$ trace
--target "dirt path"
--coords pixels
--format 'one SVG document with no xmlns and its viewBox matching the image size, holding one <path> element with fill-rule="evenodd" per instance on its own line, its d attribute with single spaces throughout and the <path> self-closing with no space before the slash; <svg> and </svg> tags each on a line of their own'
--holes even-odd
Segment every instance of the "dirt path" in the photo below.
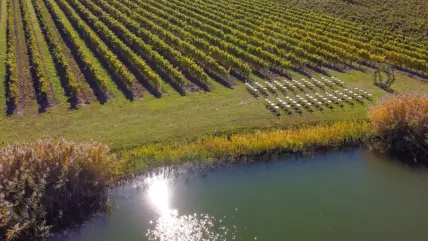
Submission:
<svg viewBox="0 0 428 241">
<path fill-rule="evenodd" d="M 25 34 L 23 26 L 22 15 L 20 7 L 18 1 L 12 1 L 13 6 L 15 31 L 16 49 L 17 66 L 18 74 L 19 98 L 17 102 L 16 111 L 17 114 L 22 114 L 25 112 L 34 112 L 35 108 L 37 112 L 37 104 L 35 91 L 30 71 L 30 65 L 25 38 Z"/>
</svg>

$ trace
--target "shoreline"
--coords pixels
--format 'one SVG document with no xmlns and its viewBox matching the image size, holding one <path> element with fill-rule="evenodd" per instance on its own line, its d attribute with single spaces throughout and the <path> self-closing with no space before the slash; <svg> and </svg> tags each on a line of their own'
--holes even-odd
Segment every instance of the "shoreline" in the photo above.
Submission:
<svg viewBox="0 0 428 241">
<path fill-rule="evenodd" d="M 121 170 L 123 177 L 134 176 L 162 166 L 176 166 L 184 164 L 203 164 L 214 165 L 228 163 L 236 163 L 244 161 L 253 160 L 257 161 L 286 154 L 298 154 L 302 155 L 322 151 L 327 151 L 340 149 L 348 147 L 357 147 L 362 145 L 364 141 L 370 134 L 370 123 L 362 121 L 345 121 L 343 122 L 337 122 L 327 125 L 309 125 L 285 129 L 267 130 L 245 133 L 202 137 L 192 141 L 148 144 L 137 148 L 123 150 L 117 153 L 119 159 L 126 160 Z"/>
</svg>

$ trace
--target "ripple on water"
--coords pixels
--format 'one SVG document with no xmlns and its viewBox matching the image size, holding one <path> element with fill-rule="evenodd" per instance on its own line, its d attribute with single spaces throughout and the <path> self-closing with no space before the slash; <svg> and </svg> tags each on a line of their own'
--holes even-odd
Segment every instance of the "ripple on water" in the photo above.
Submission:
<svg viewBox="0 0 428 241">
<path fill-rule="evenodd" d="M 170 241 L 218 241 L 235 240 L 236 227 L 233 227 L 231 230 L 220 224 L 222 220 L 218 220 L 207 214 L 179 215 L 178 210 L 171 210 L 171 211 L 159 217 L 156 221 L 152 223 L 154 227 L 148 230 L 146 235 L 149 240 Z"/>
<path fill-rule="evenodd" d="M 143 182 L 147 189 L 145 193 L 146 197 L 150 202 L 153 209 L 157 212 L 159 216 L 155 222 L 151 221 L 149 222 L 154 226 L 148 230 L 146 236 L 150 241 L 218 241 L 233 240 L 235 239 L 236 227 L 231 230 L 222 225 L 221 226 L 222 220 L 218 220 L 213 216 L 206 214 L 196 214 L 180 215 L 178 210 L 171 208 L 171 198 L 173 194 L 171 187 L 173 183 L 174 178 L 171 178 L 170 172 L 165 170 L 145 178 Z"/>
</svg>

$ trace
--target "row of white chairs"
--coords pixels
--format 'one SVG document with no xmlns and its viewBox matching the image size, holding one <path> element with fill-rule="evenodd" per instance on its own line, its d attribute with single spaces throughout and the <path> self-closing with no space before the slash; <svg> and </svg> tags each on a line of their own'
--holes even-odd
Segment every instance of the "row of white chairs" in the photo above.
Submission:
<svg viewBox="0 0 428 241">
<path fill-rule="evenodd" d="M 245 83 L 249 90 L 250 89 L 251 91 L 258 92 L 257 88 L 253 87 L 250 83 L 247 82 Z"/>
<path fill-rule="evenodd" d="M 317 87 L 321 89 L 325 89 L 325 88 L 327 85 L 327 84 L 315 78 L 311 78 L 311 80 Z M 331 85 L 329 84 L 328 84 L 329 87 Z"/>
<path fill-rule="evenodd" d="M 341 105 L 342 102 L 349 102 L 353 100 L 352 98 L 349 98 L 345 96 L 337 96 L 333 94 L 326 92 L 326 94 L 324 96 L 319 93 L 315 93 L 314 95 L 316 96 L 312 97 L 309 97 L 309 98 L 317 100 L 317 98 L 325 105 L 329 106 L 333 104 L 337 104 Z"/>
<path fill-rule="evenodd" d="M 325 95 L 321 95 L 320 93 L 306 94 L 305 97 L 298 95 L 294 98 L 287 96 L 283 99 L 276 97 L 276 103 L 266 98 L 265 100 L 267 107 L 271 110 L 276 113 L 281 109 L 282 109 L 290 114 L 293 111 L 300 113 L 302 112 L 302 108 L 306 109 L 309 111 L 314 111 L 310 108 L 314 107 L 321 110 L 325 107 L 328 108 L 333 109 L 335 104 L 343 107 L 343 102 L 349 103 L 353 105 L 354 98 L 345 94 L 339 92 L 333 93 L 335 94 L 326 92 Z M 362 99 L 361 95 L 359 99 Z"/>
<path fill-rule="evenodd" d="M 332 76 L 331 79 L 338 84 L 342 86 L 346 83 L 344 81 L 339 79 L 336 77 Z"/>
<path fill-rule="evenodd" d="M 273 81 L 273 82 L 277 87 L 279 90 L 283 91 L 283 92 L 287 90 L 287 87 L 283 84 L 276 80 Z"/>
<path fill-rule="evenodd" d="M 282 115 L 280 114 L 280 110 L 281 110 L 279 106 L 270 100 L 269 99 L 265 99 L 266 103 L 265 104 L 268 109 L 276 115 L 278 116 Z"/>
<path fill-rule="evenodd" d="M 293 91 L 299 89 L 302 91 L 304 91 L 306 87 L 306 86 L 294 80 L 290 81 L 285 79 L 284 78 L 282 82 L 286 85 L 285 86 L 283 85 L 285 88 L 281 88 L 284 90 L 288 87 L 289 89 Z M 280 85 L 282 84 L 277 81 L 273 83 L 277 83 L 275 84 Z"/>
<path fill-rule="evenodd" d="M 354 88 L 353 90 L 345 88 L 344 87 L 344 92 L 350 94 L 348 95 L 360 96 L 367 97 L 365 98 L 371 99 L 372 95 L 372 94 L 367 92 L 362 89 L 358 88 Z"/>
<path fill-rule="evenodd" d="M 276 94 L 278 89 L 282 90 L 284 94 L 284 92 L 289 89 L 294 90 L 299 89 L 303 92 L 307 87 L 311 88 L 316 86 L 323 87 L 334 82 L 331 81 L 326 84 L 312 77 L 313 83 L 306 80 L 302 79 L 303 84 L 296 80 L 287 80 L 285 79 L 281 82 L 277 80 L 273 80 L 273 84 L 269 82 L 265 82 L 266 86 L 264 86 L 258 82 L 255 82 L 253 87 L 250 83 L 246 83 L 248 88 L 251 93 L 257 96 L 261 93 L 265 95 L 265 96 L 269 95 L 269 92 Z M 371 100 L 373 95 L 359 88 L 350 89 L 344 88 L 343 93 L 338 90 L 334 90 L 332 93 L 326 92 L 325 93 L 327 97 L 322 98 L 327 98 L 326 103 L 321 104 L 339 103 L 344 101 L 348 102 L 354 100 L 361 102 L 365 98 Z M 335 81 L 340 84 L 344 82 L 336 78 L 335 77 Z M 308 97 L 312 97 L 311 95 L 307 94 Z M 314 94 L 319 95 L 319 92 Z"/>
<path fill-rule="evenodd" d="M 265 82 L 266 86 L 269 91 L 274 94 L 278 93 L 277 92 L 277 88 L 273 85 L 270 83 L 266 81 Z"/>
<path fill-rule="evenodd" d="M 252 94 L 258 97 L 260 93 L 266 96 L 268 95 L 268 89 L 259 83 L 257 82 L 255 82 L 254 86 L 253 86 L 248 82 L 244 84 L 246 84 L 247 88 L 250 92 Z"/>
<path fill-rule="evenodd" d="M 319 81 L 318 79 L 312 78 L 310 79 L 313 81 L 309 81 L 305 79 L 298 81 L 294 79 L 290 80 L 284 79 L 283 78 L 281 82 L 277 80 L 273 80 L 272 83 L 265 81 L 266 87 L 262 85 L 258 82 L 255 82 L 259 89 L 263 89 L 268 90 L 272 93 L 277 93 L 277 90 L 281 90 L 283 92 L 287 90 L 289 90 L 293 91 L 299 89 L 300 89 L 300 91 L 304 92 L 308 89 L 314 90 L 315 86 L 321 89 L 325 89 L 326 85 L 333 88 L 335 83 L 337 82 L 337 84 L 342 85 L 345 83 L 339 80 L 337 81 L 331 81 L 327 79 L 324 77 L 322 77 L 323 81 Z"/>
</svg>

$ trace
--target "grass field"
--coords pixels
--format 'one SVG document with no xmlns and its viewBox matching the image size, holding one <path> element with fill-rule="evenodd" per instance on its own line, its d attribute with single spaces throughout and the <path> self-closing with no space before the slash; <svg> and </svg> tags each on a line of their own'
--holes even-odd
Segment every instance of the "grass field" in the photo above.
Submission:
<svg viewBox="0 0 428 241">
<path fill-rule="evenodd" d="M 264 97 L 255 98 L 245 88 L 244 81 L 253 84 L 288 78 L 297 79 L 326 76 L 335 76 L 345 81 L 345 86 L 351 89 L 357 87 L 372 93 L 375 99 L 387 93 L 373 85 L 373 68 L 356 66 L 373 66 L 384 63 L 405 71 L 396 71 L 397 80 L 392 87 L 395 91 L 410 89 L 428 90 L 426 79 L 420 78 L 428 73 L 428 49 L 423 42 L 342 19 L 302 9 L 288 8 L 286 4 L 275 5 L 273 0 L 256 1 L 252 0 L 170 0 L 135 0 L 18 0 L 10 3 L 14 21 L 8 23 L 17 29 L 12 46 L 16 46 L 17 60 L 8 64 L 11 69 L 18 69 L 18 83 L 12 83 L 18 90 L 12 113 L 0 116 L 0 141 L 5 144 L 15 141 L 29 141 L 49 137 L 83 140 L 93 139 L 107 144 L 116 149 L 172 140 L 192 139 L 209 134 L 248 131 L 345 120 L 365 119 L 367 111 L 372 102 L 365 99 L 362 105 L 355 101 L 342 107 L 309 113 L 275 116 L 265 107 Z M 6 88 L 5 58 L 6 52 L 7 4 L 12 0 L 1 0 L 0 39 L 0 101 L 5 110 L 6 99 L 12 88 Z M 31 44 L 27 31 L 34 35 L 34 52 L 38 53 L 42 64 L 29 67 L 28 62 L 37 63 L 24 47 Z M 34 92 L 38 95 L 44 92 L 48 97 L 48 109 L 43 108 L 37 98 L 26 93 Z M 291 92 L 270 98 L 291 96 L 296 99 L 296 94 Z M 28 12 L 29 22 L 23 21 L 21 16 Z M 47 77 L 28 76 L 31 71 Z M 318 93 L 325 94 L 323 90 L 317 89 Z M 40 86 L 48 86 L 43 91 Z"/>
<path fill-rule="evenodd" d="M 218 84 L 213 92 L 195 92 L 183 97 L 173 92 L 170 96 L 159 99 L 152 97 L 130 103 L 126 101 L 113 101 L 103 105 L 93 104 L 76 111 L 68 110 L 62 106 L 58 106 L 49 110 L 48 113 L 31 115 L 4 117 L 0 117 L 0 139 L 7 143 L 14 141 L 29 141 L 47 137 L 61 137 L 74 140 L 88 140 L 92 138 L 110 145 L 112 148 L 119 149 L 123 147 L 134 147 L 144 144 L 161 141 L 192 139 L 209 134 L 222 133 L 233 133 L 245 131 L 252 131 L 257 129 L 286 128 L 292 125 L 311 124 L 343 120 L 366 119 L 367 108 L 371 105 L 368 101 L 364 106 L 355 105 L 355 107 L 345 106 L 344 110 L 339 109 L 310 113 L 305 112 L 301 115 L 295 114 L 278 118 L 271 114 L 260 101 L 251 96 L 242 84 L 231 90 Z M 342 78 L 348 86 L 359 87 L 369 90 L 377 97 L 386 94 L 382 89 L 373 86 L 372 75 L 360 72 L 351 72 L 349 73 L 337 73 L 337 76 Z M 428 91 L 428 85 L 403 75 L 397 75 L 397 81 L 393 86 L 395 90 L 416 89 Z"/>
</svg>

